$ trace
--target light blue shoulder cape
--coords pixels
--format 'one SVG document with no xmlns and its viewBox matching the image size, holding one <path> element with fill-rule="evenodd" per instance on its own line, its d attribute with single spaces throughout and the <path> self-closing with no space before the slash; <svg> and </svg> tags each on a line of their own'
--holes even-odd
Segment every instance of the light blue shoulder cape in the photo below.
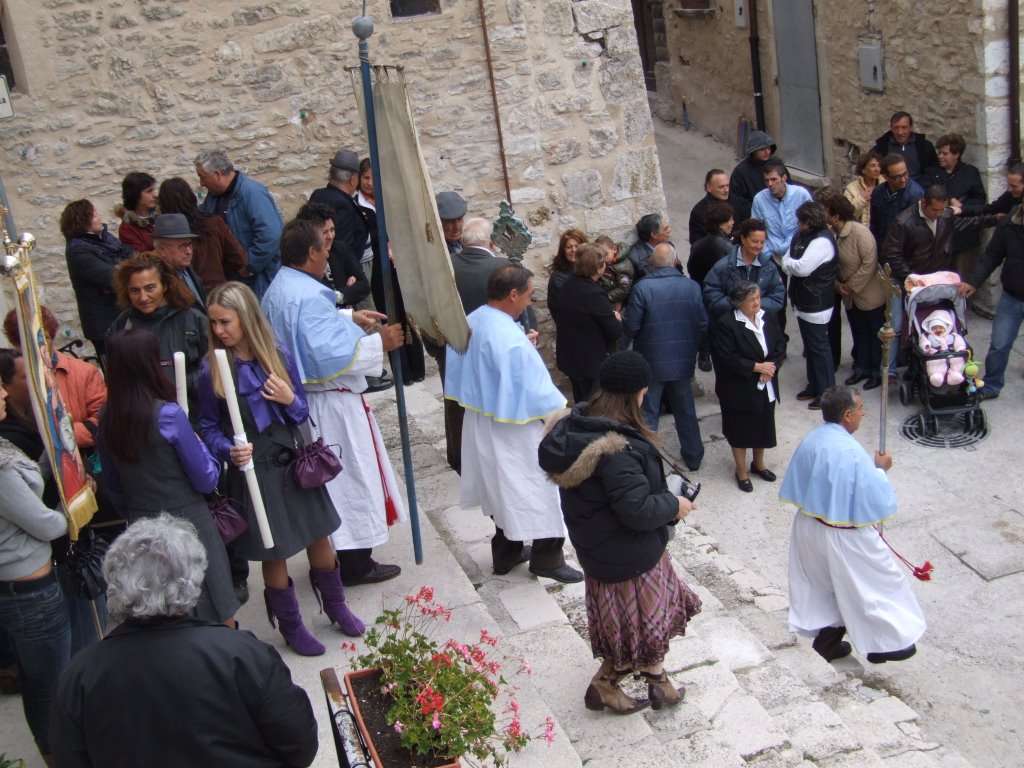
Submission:
<svg viewBox="0 0 1024 768">
<path fill-rule="evenodd" d="M 467 408 L 481 413 L 499 422 L 520 424 L 546 417 L 565 406 L 566 400 L 554 384 L 544 362 L 536 348 L 529 342 L 522 329 L 509 314 L 484 304 L 467 317 L 471 333 L 467 351 L 461 355 L 449 346 L 446 351 L 445 397 Z"/>
<path fill-rule="evenodd" d="M 859 527 L 877 524 L 894 516 L 897 511 L 897 501 L 891 484 L 886 476 L 877 468 L 862 446 L 839 424 L 826 423 L 816 428 L 803 439 L 790 461 L 779 495 L 782 501 L 796 505 L 802 513 L 834 525 Z"/>
<path fill-rule="evenodd" d="M 261 306 L 279 342 L 292 349 L 303 384 L 323 383 L 345 374 L 357 360 L 360 340 L 367 335 L 359 326 L 335 308 L 335 292 L 308 273 L 289 267 L 284 267 L 277 273 L 262 300 Z"/>
</svg>

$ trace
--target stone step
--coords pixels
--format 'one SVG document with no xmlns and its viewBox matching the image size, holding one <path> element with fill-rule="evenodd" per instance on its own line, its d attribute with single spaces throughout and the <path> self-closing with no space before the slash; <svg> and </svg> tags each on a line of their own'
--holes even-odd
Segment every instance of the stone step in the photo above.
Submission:
<svg viewBox="0 0 1024 768">
<path fill-rule="evenodd" d="M 787 628 L 787 589 L 771 583 L 738 558 L 719 552 L 717 542 L 692 526 L 680 525 L 670 548 L 678 574 L 699 594 L 705 607 L 689 626 L 685 637 L 673 639 L 665 664 L 673 680 L 687 688 L 686 701 L 674 709 L 621 718 L 584 709 L 582 696 L 598 663 L 592 659 L 587 634 L 583 584 L 563 585 L 532 577 L 524 567 L 498 578 L 491 573 L 489 540 L 494 526 L 480 511 L 459 508 L 457 479 L 444 462 L 444 432 L 439 383 L 435 377 L 406 393 L 410 428 L 416 435 L 417 479 L 421 504 L 504 634 L 533 663 L 533 684 L 588 768 L 628 764 L 659 766 L 797 766 L 835 768 L 859 766 L 967 768 L 968 763 L 954 750 L 927 739 L 916 724 L 917 714 L 896 697 L 871 685 L 872 678 L 854 657 L 829 665 Z M 625 685 L 635 696 L 644 692 L 640 683 Z"/>
</svg>

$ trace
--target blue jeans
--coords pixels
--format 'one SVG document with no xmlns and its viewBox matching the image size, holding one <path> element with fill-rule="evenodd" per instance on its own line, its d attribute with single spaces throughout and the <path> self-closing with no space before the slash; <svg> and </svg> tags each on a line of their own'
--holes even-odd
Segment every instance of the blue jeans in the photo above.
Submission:
<svg viewBox="0 0 1024 768">
<path fill-rule="evenodd" d="M 904 296 L 901 294 L 894 297 L 890 300 L 891 313 L 892 317 L 891 324 L 892 328 L 896 335 L 892 342 L 890 343 L 888 353 L 888 367 L 890 375 L 895 376 L 897 372 L 897 362 L 901 344 L 901 333 L 903 329 L 905 312 L 904 303 Z"/>
<path fill-rule="evenodd" d="M 824 392 L 835 384 L 835 371 L 832 358 L 831 348 L 828 338 L 828 325 L 809 322 L 798 317 L 798 324 L 803 342 L 806 362 L 806 370 L 809 387 L 816 397 L 820 397 Z"/>
<path fill-rule="evenodd" d="M 990 347 L 985 359 L 985 368 L 983 372 L 983 378 L 985 382 L 984 391 L 998 394 L 1005 384 L 1005 373 L 1010 353 L 1024 319 L 1024 302 L 1009 295 L 1004 290 L 998 303 L 993 321 Z"/>
<path fill-rule="evenodd" d="M 51 697 L 58 679 L 70 660 L 71 632 L 60 586 L 53 576 L 48 575 L 38 580 L 43 585 L 26 592 L 13 593 L 14 585 L 21 588 L 33 582 L 0 582 L 0 623 L 13 645 L 18 660 L 25 717 L 38 747 L 43 754 L 50 754 L 49 734 Z"/>
<path fill-rule="evenodd" d="M 671 381 L 652 381 L 642 403 L 642 413 L 649 429 L 657 431 L 663 395 L 672 411 L 679 441 L 681 455 L 688 468 L 695 468 L 699 466 L 704 456 L 704 449 L 697 420 L 692 388 L 692 379 Z"/>
</svg>

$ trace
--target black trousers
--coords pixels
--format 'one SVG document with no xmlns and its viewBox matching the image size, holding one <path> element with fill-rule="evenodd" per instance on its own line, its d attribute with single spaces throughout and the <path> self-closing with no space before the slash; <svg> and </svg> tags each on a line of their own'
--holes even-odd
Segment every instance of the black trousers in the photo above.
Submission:
<svg viewBox="0 0 1024 768">
<path fill-rule="evenodd" d="M 343 580 L 355 580 L 361 578 L 373 568 L 372 547 L 363 549 L 337 550 L 336 554 L 339 565 L 340 575 Z"/>
<path fill-rule="evenodd" d="M 591 377 L 585 378 L 570 378 L 572 389 L 574 404 L 587 401 L 590 396 L 596 387 L 596 379 Z"/>
<path fill-rule="evenodd" d="M 529 564 L 532 568 L 550 569 L 557 568 L 565 564 L 563 552 L 564 538 L 558 538 L 534 539 L 532 543 L 532 552 Z M 504 570 L 520 562 L 520 556 L 525 542 L 509 540 L 505 535 L 502 529 L 496 525 L 496 532 L 491 541 L 492 561 L 495 570 Z"/>
</svg>

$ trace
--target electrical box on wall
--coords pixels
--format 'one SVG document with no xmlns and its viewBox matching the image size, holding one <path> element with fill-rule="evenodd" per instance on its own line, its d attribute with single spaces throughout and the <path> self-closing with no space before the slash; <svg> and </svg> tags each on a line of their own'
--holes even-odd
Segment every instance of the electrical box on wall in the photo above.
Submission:
<svg viewBox="0 0 1024 768">
<path fill-rule="evenodd" d="M 748 26 L 747 17 L 747 0 L 735 0 L 735 25 L 739 28 L 745 28 Z"/>
<path fill-rule="evenodd" d="M 882 92 L 884 88 L 883 56 L 881 43 L 860 43 L 858 49 L 860 84 L 866 90 Z"/>
</svg>

